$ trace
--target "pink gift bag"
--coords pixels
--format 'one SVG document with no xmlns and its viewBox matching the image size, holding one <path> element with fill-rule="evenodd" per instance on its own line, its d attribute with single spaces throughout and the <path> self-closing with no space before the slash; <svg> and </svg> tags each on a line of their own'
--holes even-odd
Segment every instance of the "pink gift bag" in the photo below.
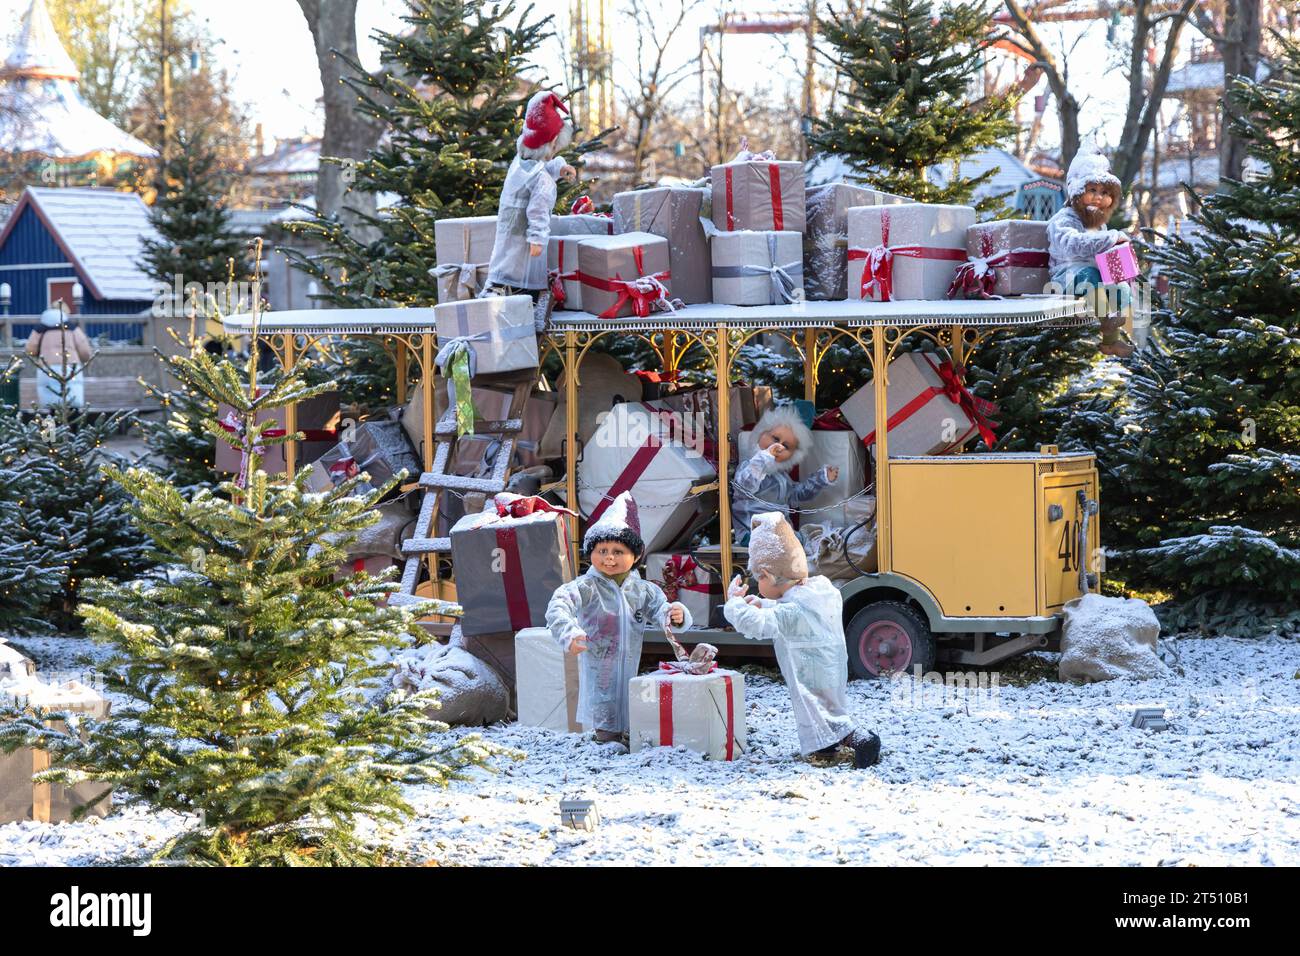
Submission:
<svg viewBox="0 0 1300 956">
<path fill-rule="evenodd" d="M 1101 276 L 1102 282 L 1108 284 L 1117 284 L 1131 281 L 1139 275 L 1138 265 L 1131 243 L 1122 243 L 1095 257 Z"/>
</svg>

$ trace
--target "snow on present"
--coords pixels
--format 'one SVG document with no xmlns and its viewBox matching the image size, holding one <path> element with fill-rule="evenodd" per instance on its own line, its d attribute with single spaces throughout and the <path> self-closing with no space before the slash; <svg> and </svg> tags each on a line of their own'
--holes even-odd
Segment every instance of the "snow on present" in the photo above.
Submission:
<svg viewBox="0 0 1300 956">
<path fill-rule="evenodd" d="M 376 839 L 421 858 L 468 864 L 803 864 L 848 862 L 886 864 L 1294 865 L 1300 862 L 1300 815 L 1294 798 L 1300 748 L 1300 642 L 1220 639 L 1163 641 L 1171 673 L 1142 683 L 1124 680 L 1076 686 L 1045 680 L 943 699 L 938 687 L 923 693 L 910 677 L 894 683 L 853 681 L 848 687 L 852 709 L 863 725 L 881 733 L 885 748 L 879 767 L 858 772 L 847 763 L 816 765 L 800 760 L 786 691 L 775 671 L 745 667 L 749 752 L 732 763 L 709 762 L 683 750 L 660 748 L 632 754 L 578 736 L 507 724 L 477 731 L 492 742 L 525 750 L 528 756 L 444 789 L 408 788 L 418 816 L 402 827 L 370 828 Z M 155 849 L 180 826 L 175 816 L 120 809 L 106 819 L 73 824 L 0 825 L 0 864 L 105 864 L 125 854 Z M 559 798 L 582 790 L 594 797 L 603 823 L 590 834 L 559 826 Z M 1129 727 L 1134 706 L 1165 706 L 1173 729 L 1157 734 Z M 1054 673 L 1055 654 L 1030 657 L 1037 670 Z"/>
</svg>

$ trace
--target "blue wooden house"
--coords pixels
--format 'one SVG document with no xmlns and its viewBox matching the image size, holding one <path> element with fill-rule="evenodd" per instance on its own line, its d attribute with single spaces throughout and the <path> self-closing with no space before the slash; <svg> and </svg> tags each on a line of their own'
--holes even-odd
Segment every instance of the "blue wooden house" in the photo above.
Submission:
<svg viewBox="0 0 1300 956">
<path fill-rule="evenodd" d="M 98 188 L 55 188 L 27 187 L 0 234 L 0 282 L 9 285 L 8 313 L 16 317 L 35 316 L 61 300 L 71 313 L 79 313 L 87 334 L 126 342 L 139 338 L 159 291 L 138 265 L 142 238 L 155 236 L 145 205 L 137 194 Z M 15 321 L 11 330 L 16 343 L 24 340 L 35 324 Z M 142 316 L 139 325 L 120 322 L 123 316 Z M 119 321 L 96 323 L 94 316 L 119 317 Z M 76 284 L 82 288 L 79 301 L 73 296 Z"/>
</svg>

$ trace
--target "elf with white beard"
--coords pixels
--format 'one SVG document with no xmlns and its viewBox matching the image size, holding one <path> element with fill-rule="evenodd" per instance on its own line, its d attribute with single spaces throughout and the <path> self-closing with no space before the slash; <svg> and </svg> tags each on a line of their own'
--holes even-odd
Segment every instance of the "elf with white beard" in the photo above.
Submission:
<svg viewBox="0 0 1300 956">
<path fill-rule="evenodd" d="M 760 513 L 778 511 L 788 518 L 791 509 L 809 501 L 824 489 L 838 480 L 839 470 L 834 466 L 825 466 L 801 481 L 795 481 L 789 473 L 805 459 L 812 447 L 813 435 L 793 405 L 780 405 L 767 409 L 755 427 L 756 445 L 754 454 L 737 468 L 732 483 L 731 506 L 733 534 L 737 544 L 746 544 L 753 518 Z"/>
</svg>

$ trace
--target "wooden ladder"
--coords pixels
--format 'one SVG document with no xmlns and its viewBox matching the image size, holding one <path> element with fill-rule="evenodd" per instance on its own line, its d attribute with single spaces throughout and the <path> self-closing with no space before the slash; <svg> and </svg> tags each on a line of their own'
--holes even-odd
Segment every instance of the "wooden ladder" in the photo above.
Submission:
<svg viewBox="0 0 1300 956">
<path fill-rule="evenodd" d="M 400 589 L 390 597 L 389 604 L 417 608 L 424 616 L 443 614 L 455 606 L 452 602 L 417 595 L 421 565 L 427 561 L 430 566 L 430 579 L 436 579 L 438 558 L 451 552 L 450 537 L 436 535 L 440 495 L 480 493 L 490 497 L 506 489 L 517 440 L 523 429 L 524 409 L 539 379 L 539 369 L 531 369 L 476 377 L 474 387 L 512 393 L 508 416 L 501 420 L 475 419 L 474 436 L 498 438 L 500 442 L 485 477 L 472 477 L 449 474 L 448 469 L 457 445 L 455 408 L 449 406 L 434 427 L 435 454 L 431 469 L 421 475 L 418 484 L 423 494 L 414 535 L 401 544 L 405 562 Z"/>
</svg>

